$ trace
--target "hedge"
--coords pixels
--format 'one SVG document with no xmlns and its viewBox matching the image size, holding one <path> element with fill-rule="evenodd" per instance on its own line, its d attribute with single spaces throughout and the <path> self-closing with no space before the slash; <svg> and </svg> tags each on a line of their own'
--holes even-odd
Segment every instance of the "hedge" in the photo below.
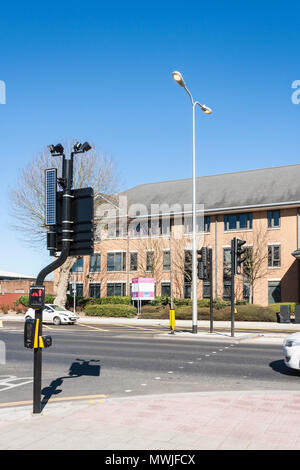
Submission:
<svg viewBox="0 0 300 470">
<path fill-rule="evenodd" d="M 273 322 L 277 322 L 277 315 L 273 308 L 247 304 L 249 305 L 240 305 L 236 307 L 238 313 L 234 315 L 236 321 L 250 321 Z M 141 318 L 148 319 L 169 319 L 169 312 L 166 308 L 163 310 L 153 306 L 142 306 Z M 192 320 L 192 306 L 182 306 L 180 307 L 175 307 L 175 318 L 178 320 Z M 218 310 L 214 308 L 213 315 L 213 319 L 217 321 L 231 321 L 231 310 L 230 305 L 226 307 Z M 198 320 L 209 320 L 210 316 L 210 312 L 209 308 L 198 308 Z"/>
<path fill-rule="evenodd" d="M 98 305 L 85 305 L 84 311 L 87 316 L 94 316 L 115 317 L 126 317 L 131 318 L 137 316 L 137 309 L 129 305 L 121 304 L 102 304 Z"/>
<path fill-rule="evenodd" d="M 290 305 L 291 309 L 291 313 L 293 313 L 295 312 L 295 308 L 296 302 L 283 302 L 281 303 L 274 303 L 269 305 L 275 312 L 279 314 L 280 312 L 280 306 L 283 305 Z"/>
<path fill-rule="evenodd" d="M 104 297 L 100 299 L 99 298 L 99 303 L 102 304 L 106 304 L 131 305 L 131 297 L 129 296 L 113 296 L 109 297 Z"/>
</svg>

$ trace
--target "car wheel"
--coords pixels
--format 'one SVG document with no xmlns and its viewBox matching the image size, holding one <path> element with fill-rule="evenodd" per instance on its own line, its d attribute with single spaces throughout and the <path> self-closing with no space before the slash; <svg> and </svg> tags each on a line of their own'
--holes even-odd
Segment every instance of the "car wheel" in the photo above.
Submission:
<svg viewBox="0 0 300 470">
<path fill-rule="evenodd" d="M 54 317 L 53 322 L 54 325 L 60 325 L 61 323 L 61 319 L 58 317 Z"/>
</svg>

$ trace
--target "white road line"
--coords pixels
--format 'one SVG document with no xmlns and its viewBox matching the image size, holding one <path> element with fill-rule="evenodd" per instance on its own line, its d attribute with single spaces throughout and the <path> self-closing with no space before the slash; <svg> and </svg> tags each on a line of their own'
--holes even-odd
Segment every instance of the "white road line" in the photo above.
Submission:
<svg viewBox="0 0 300 470">
<path fill-rule="evenodd" d="M 33 378 L 29 377 L 6 376 L 5 376 L 0 376 L 0 392 L 5 391 L 24 385 L 28 384 L 33 382 Z M 23 381 L 20 383 L 12 383 L 15 381 Z"/>
</svg>

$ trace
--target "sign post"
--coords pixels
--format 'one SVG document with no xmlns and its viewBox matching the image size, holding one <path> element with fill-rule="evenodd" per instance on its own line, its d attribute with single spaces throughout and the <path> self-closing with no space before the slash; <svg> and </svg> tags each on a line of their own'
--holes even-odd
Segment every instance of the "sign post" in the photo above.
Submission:
<svg viewBox="0 0 300 470">
<path fill-rule="evenodd" d="M 133 278 L 132 281 L 132 291 L 131 296 L 133 301 L 137 300 L 138 314 L 142 313 L 141 312 L 142 299 L 143 300 L 154 300 L 155 295 L 155 291 L 154 278 L 147 277 L 145 278 L 139 277 L 141 278 Z"/>
</svg>

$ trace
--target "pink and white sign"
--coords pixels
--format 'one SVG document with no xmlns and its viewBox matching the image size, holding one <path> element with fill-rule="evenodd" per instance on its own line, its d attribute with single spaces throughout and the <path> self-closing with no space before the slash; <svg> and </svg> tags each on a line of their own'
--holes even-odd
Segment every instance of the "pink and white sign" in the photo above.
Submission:
<svg viewBox="0 0 300 470">
<path fill-rule="evenodd" d="M 148 278 L 143 278 L 139 277 L 141 278 L 136 278 L 132 279 L 132 300 L 154 300 L 154 278 L 146 277 Z"/>
</svg>

